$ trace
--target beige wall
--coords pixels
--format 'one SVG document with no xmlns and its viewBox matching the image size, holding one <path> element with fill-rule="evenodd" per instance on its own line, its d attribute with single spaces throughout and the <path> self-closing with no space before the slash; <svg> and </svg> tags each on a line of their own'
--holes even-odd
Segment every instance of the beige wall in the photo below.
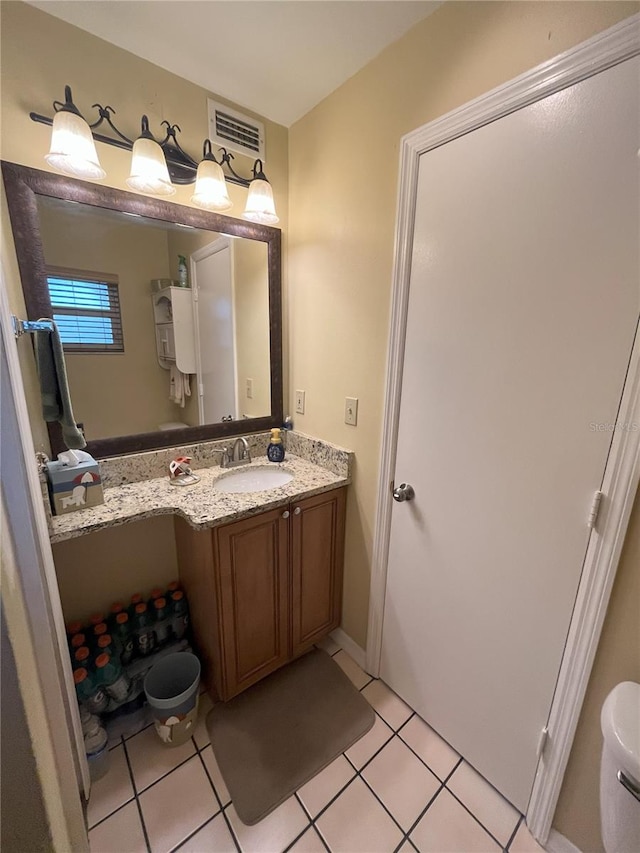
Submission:
<svg viewBox="0 0 640 853">
<path fill-rule="evenodd" d="M 600 712 L 605 698 L 617 683 L 629 680 L 640 683 L 640 492 L 636 499 L 601 638 L 582 709 L 575 740 L 554 820 L 555 828 L 574 842 L 583 853 L 601 853 L 599 793 L 599 767 L 602 739 L 600 724 Z"/>
<path fill-rule="evenodd" d="M 234 288 L 238 389 L 240 416 L 259 417 L 271 414 L 270 375 L 268 261 L 266 244 L 248 240 L 233 240 Z M 252 398 L 246 396 L 246 378 L 252 378 Z"/>
<path fill-rule="evenodd" d="M 90 105 L 97 102 L 114 106 L 119 128 L 132 139 L 138 134 L 141 114 L 148 114 L 151 130 L 159 135 L 163 118 L 181 125 L 180 145 L 197 158 L 208 130 L 206 97 L 225 99 L 26 4 L 13 1 L 0 3 L 0 92 L 1 116 L 0 155 L 2 159 L 43 170 L 50 170 L 43 159 L 50 142 L 50 128 L 30 121 L 29 111 L 53 115 L 52 101 L 63 97 L 65 83 L 72 86 L 75 102 L 88 119 L 94 116 Z M 102 606 L 114 597 L 126 594 L 129 587 L 146 588 L 175 574 L 175 555 L 169 519 L 159 520 L 168 524 L 157 537 L 143 524 L 101 532 L 96 548 L 94 536 L 56 547 L 55 557 L 60 584 L 64 592 L 65 609 L 72 613 Z M 288 205 L 288 133 L 286 128 L 257 116 L 266 123 L 267 157 L 265 167 L 273 188 L 285 245 Z M 48 438 L 40 414 L 34 361 L 28 338 L 18 341 L 35 446 L 48 452 Z M 11 310 L 24 317 L 24 303 L 4 194 L 2 187 L 2 261 Z M 106 145 L 98 145 L 99 158 L 108 175 L 102 184 L 125 190 L 131 155 Z M 228 189 L 234 205 L 230 215 L 240 219 L 247 191 L 231 184 Z M 178 187 L 172 202 L 190 206 L 191 186 Z M 252 162 L 240 155 L 233 161 L 236 171 L 249 175 Z M 95 577 L 87 576 L 88 559 L 97 567 Z M 283 269 L 283 287 L 286 291 L 286 269 Z"/>
<path fill-rule="evenodd" d="M 160 228 L 142 227 L 128 221 L 124 223 L 85 211 L 79 216 L 74 205 L 70 211 L 40 205 L 40 219 L 45 258 L 48 264 L 75 269 L 117 275 L 123 325 L 124 353 L 67 353 L 66 360 L 75 418 L 84 423 L 87 439 L 94 439 L 153 431 L 163 422 L 181 420 L 182 410 L 169 400 L 169 374 L 158 362 L 149 281 L 154 278 L 166 278 L 169 274 L 169 259 L 166 230 Z"/>
<path fill-rule="evenodd" d="M 343 628 L 361 645 L 365 644 L 371 557 L 380 449 L 392 268 L 400 136 L 448 112 L 610 26 L 639 9 L 636 3 L 527 2 L 518 3 L 448 2 L 384 52 L 301 119 L 290 130 L 290 178 L 289 311 L 291 362 L 289 409 L 293 410 L 294 389 L 306 390 L 306 413 L 294 416 L 297 429 L 348 447 L 356 451 L 356 469 L 348 510 Z M 358 427 L 346 426 L 343 421 L 345 396 L 359 397 Z"/>
<path fill-rule="evenodd" d="M 447 3 L 361 70 L 290 129 L 289 335 L 290 341 L 289 411 L 293 411 L 294 389 L 306 390 L 306 413 L 294 415 L 297 429 L 348 447 L 356 452 L 354 483 L 349 492 L 344 591 L 343 627 L 360 645 L 365 645 L 385 380 L 385 364 L 389 323 L 399 147 L 401 136 L 444 114 L 639 11 L 638 3 L 598 2 Z M 562 830 L 570 838 L 598 848 L 599 836 L 592 820 L 587 830 L 581 802 L 593 804 L 597 789 L 598 736 L 592 716 L 582 723 L 573 751 L 572 767 L 581 753 L 588 753 L 589 772 L 582 776 L 570 768 L 562 795 Z M 624 654 L 629 635 L 614 614 L 606 619 L 610 648 Z M 343 424 L 344 397 L 359 397 L 359 422 L 356 428 Z M 599 670 L 594 675 L 599 695 L 609 687 Z M 640 523 L 636 513 L 628 539 L 637 536 Z M 637 560 L 627 571 L 638 577 Z"/>
<path fill-rule="evenodd" d="M 172 516 L 159 516 L 131 524 L 96 532 L 88 536 L 67 540 L 52 546 L 65 621 L 79 619 L 84 620 L 93 612 L 107 610 L 113 601 L 127 600 L 137 591 L 146 596 L 154 586 L 163 587 L 178 576 L 175 540 Z"/>
<path fill-rule="evenodd" d="M 43 158 L 48 149 L 51 129 L 28 119 L 30 110 L 52 116 L 52 101 L 63 97 L 65 83 L 71 85 L 76 103 L 88 119 L 94 116 L 90 106 L 97 102 L 114 106 L 119 128 L 132 139 L 139 133 L 141 114 L 148 114 L 151 131 L 160 136 L 162 120 L 167 119 L 181 126 L 180 144 L 197 159 L 208 130 L 206 97 L 211 96 L 225 103 L 221 97 L 24 3 L 6 0 L 0 4 L 0 84 L 2 119 L 0 150 L 2 159 L 44 170 L 49 169 Z M 287 227 L 288 193 L 288 133 L 286 128 L 257 116 L 265 122 L 267 156 L 265 168 L 272 184 L 284 240 Z M 11 308 L 15 313 L 24 314 L 24 308 L 8 219 L 2 215 L 2 246 Z M 102 184 L 126 190 L 130 153 L 99 144 L 98 153 L 107 177 Z M 48 448 L 46 433 L 39 418 L 33 359 L 30 350 L 21 343 L 26 391 L 33 422 L 34 440 L 37 447 Z M 228 191 L 234 204 L 231 215 L 240 219 L 247 191 L 231 184 Z M 175 203 L 190 206 L 192 186 L 180 186 L 172 199 Z M 239 154 L 234 161 L 235 170 L 249 176 L 252 161 Z"/>
<path fill-rule="evenodd" d="M 638 11 L 638 3 L 583 2 L 457 2 L 444 5 L 322 102 L 289 131 L 290 163 L 287 161 L 287 130 L 268 122 L 268 174 L 274 185 L 291 285 L 285 292 L 285 354 L 290 341 L 290 358 L 285 358 L 285 387 L 290 388 L 288 411 L 293 412 L 293 392 L 297 387 L 307 391 L 307 413 L 295 416 L 298 429 L 356 450 L 354 481 L 349 497 L 343 627 L 358 643 L 365 645 L 370 566 L 380 448 L 395 216 L 399 142 L 402 135 L 506 81 Z M 43 169 L 49 130 L 28 120 L 29 109 L 50 114 L 52 98 L 61 98 L 64 84 L 70 82 L 81 110 L 97 100 L 114 104 L 125 132 L 135 136 L 137 115 L 148 112 L 153 129 L 165 117 L 182 124 L 184 147 L 197 152 L 206 131 L 205 91 L 150 64 L 21 3 L 2 3 L 2 158 Z M 594 716 L 584 711 L 558 813 L 559 826 L 569 838 L 597 848 L 598 841 L 581 816 L 582 802 L 592 802 L 597 785 Z M 100 156 L 110 185 L 123 188 L 129 159 L 123 153 L 100 145 Z M 603 647 L 615 656 L 627 646 L 628 634 L 613 603 L 605 628 Z M 2 237 L 13 304 L 19 305 L 20 290 L 5 217 Z M 596 705 L 609 687 L 610 667 L 598 659 L 589 693 Z M 343 424 L 344 396 L 360 398 L 358 427 Z M 573 769 L 581 752 L 589 753 L 590 770 L 582 776 Z M 637 577 L 639 559 L 631 559 L 620 577 Z M 640 522 L 636 508 L 628 540 L 637 541 Z M 188 205 L 189 188 L 180 188 L 175 201 Z M 107 551 L 118 531 L 104 533 L 103 551 Z M 287 256 L 288 203 L 292 212 L 291 242 Z M 240 205 L 243 192 L 232 186 L 230 195 Z"/>
</svg>

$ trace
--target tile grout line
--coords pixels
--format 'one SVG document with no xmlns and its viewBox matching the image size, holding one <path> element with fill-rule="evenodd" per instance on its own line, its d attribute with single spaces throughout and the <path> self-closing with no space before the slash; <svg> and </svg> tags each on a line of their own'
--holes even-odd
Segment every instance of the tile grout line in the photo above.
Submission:
<svg viewBox="0 0 640 853">
<path fill-rule="evenodd" d="M 375 791 L 367 781 L 361 774 L 361 770 L 365 769 L 375 757 L 375 755 L 358 771 L 355 766 L 345 754 L 345 758 L 349 761 L 356 773 L 355 777 L 350 781 L 349 786 L 357 777 L 361 780 L 373 796 L 387 813 L 394 823 L 399 829 L 404 838 L 405 830 L 391 812 Z M 392 739 L 391 739 L 377 752 L 380 752 Z"/>
<path fill-rule="evenodd" d="M 147 830 L 140 802 L 138 797 L 138 793 L 134 775 L 128 752 L 124 738 L 122 738 L 122 745 L 130 776 L 131 783 L 133 788 L 135 801 L 142 827 L 144 838 L 148 853 L 151 853 L 151 847 Z"/>
<path fill-rule="evenodd" d="M 433 803 L 445 787 L 443 783 L 441 783 L 436 791 L 414 821 L 406 831 L 402 840 L 396 849 L 396 851 L 400 849 L 405 842 L 408 842 L 415 847 L 410 837 L 410 835 L 421 821 Z"/>
<path fill-rule="evenodd" d="M 410 706 L 407 705 L 411 712 L 410 716 L 395 730 L 384 717 L 374 708 L 374 712 L 378 715 L 385 724 L 389 726 L 393 733 L 392 738 L 385 742 L 385 744 L 364 764 L 360 770 L 356 770 L 356 774 L 360 776 L 360 772 L 366 768 L 388 743 L 392 740 L 394 736 L 398 736 L 403 744 L 411 751 L 414 756 L 420 760 L 422 764 L 426 767 L 428 771 L 434 775 L 436 779 L 440 782 L 440 786 L 438 790 L 427 806 L 423 811 L 416 822 L 409 831 L 413 831 L 417 823 L 424 815 L 424 814 L 442 788 L 446 788 L 446 789 L 471 816 L 493 840 L 497 843 L 499 847 L 503 850 L 505 849 L 505 845 L 502 845 L 494 835 L 488 829 L 482 822 L 456 795 L 446 784 L 449 780 L 455 771 L 460 765 L 464 759 L 461 755 L 458 761 L 452 770 L 445 779 L 444 781 L 440 779 L 423 759 L 413 749 L 402 737 L 400 733 L 403 728 L 408 724 L 413 717 L 418 716 L 416 711 Z M 364 777 L 362 777 L 365 783 L 383 806 L 388 812 L 392 817 L 391 813 L 384 805 L 380 799 L 371 788 Z M 508 843 L 509 845 L 512 841 L 518 828 L 522 818 L 521 815 Z M 359 690 L 360 693 L 374 681 L 378 681 L 381 679 L 376 679 L 371 677 L 369 681 L 361 688 Z M 343 753 L 349 762 L 356 769 L 352 762 L 348 758 L 345 753 Z M 438 733 L 433 730 L 439 738 Z M 399 823 L 395 819 L 394 817 L 394 822 Z M 424 721 L 426 725 L 430 725 L 425 721 Z M 501 796 L 500 792 L 496 792 Z M 398 695 L 394 693 L 393 695 Z M 449 747 L 452 749 L 454 747 Z M 338 652 L 334 653 L 337 654 Z"/>
<path fill-rule="evenodd" d="M 284 853 L 288 853 L 310 828 L 320 839 L 321 843 L 327 852 L 331 853 L 331 852 L 320 832 L 315 825 L 315 823 L 309 811 L 296 790 L 293 795 L 307 818 L 309 822 L 302 830 L 287 846 L 284 850 Z"/>
<path fill-rule="evenodd" d="M 145 793 L 162 781 L 167 777 L 183 766 L 199 754 L 194 741 L 194 752 L 186 758 L 155 780 L 143 788 L 137 793 L 140 795 Z M 192 742 L 193 738 L 191 738 Z"/>
<path fill-rule="evenodd" d="M 497 844 L 501 850 L 504 850 L 504 846 L 488 828 L 484 824 L 454 792 L 446 784 L 444 786 L 450 795 L 454 797 L 457 801 L 467 812 Z M 518 824 L 521 816 L 518 817 Z"/>
<path fill-rule="evenodd" d="M 284 850 L 290 850 L 310 828 L 316 833 L 325 849 L 330 853 L 330 849 L 316 823 L 358 777 L 399 829 L 403 836 L 396 850 L 400 849 L 405 842 L 416 848 L 409 836 L 424 816 L 442 790 L 446 789 L 496 843 L 502 851 L 507 851 L 515 836 L 524 818 L 520 815 L 507 843 L 504 847 L 496 838 L 447 785 L 449 781 L 464 759 L 461 756 L 443 782 L 402 737 L 400 731 L 418 714 L 408 706 L 412 713 L 397 729 L 393 728 L 382 715 L 372 706 L 373 711 L 390 730 L 392 734 L 369 758 L 359 770 L 345 753 L 341 753 L 356 774 L 337 792 L 313 818 L 296 791 L 294 795 L 309 822 Z M 438 789 L 406 832 L 401 825 L 364 777 L 362 773 L 389 744 L 397 735 L 401 742 L 440 783 Z M 219 795 L 206 767 L 202 753 L 209 745 L 213 749 L 211 742 L 200 748 L 192 735 L 191 740 L 195 750 L 193 754 L 146 787 L 140 794 L 145 792 L 170 775 L 197 755 L 219 806 L 219 810 L 180 842 L 178 846 L 172 849 L 174 853 L 220 814 L 222 814 L 238 853 L 242 853 L 241 848 L 226 812 L 232 801 L 223 806 Z M 96 823 L 90 830 L 94 829 L 134 800 L 137 806 L 147 849 L 151 853 L 151 849 L 130 759 L 125 744 L 130 739 L 150 727 L 152 723 L 127 738 L 121 735 L 121 742 L 110 749 L 122 745 L 134 793 L 133 797 Z M 380 679 L 370 678 L 361 688 L 357 688 L 360 693 L 374 681 Z M 332 659 L 343 649 L 339 648 L 331 655 Z"/>
<path fill-rule="evenodd" d="M 522 824 L 525 820 L 524 816 L 521 815 L 507 843 L 503 849 L 507 851 L 510 849 L 510 845 L 512 844 L 519 829 Z"/>
<path fill-rule="evenodd" d="M 90 826 L 88 824 L 88 813 L 87 816 L 87 831 L 90 832 L 99 826 L 127 805 L 129 805 L 135 798 L 135 788 L 132 782 L 132 788 L 134 792 L 130 797 L 107 814 L 95 823 Z M 112 747 L 109 748 L 109 752 L 116 749 L 122 745 L 122 735 L 121 737 L 121 742 Z M 131 774 L 127 763 L 129 775 L 131 780 Z M 126 755 L 123 749 L 123 753 L 125 756 L 126 761 Z"/>
<path fill-rule="evenodd" d="M 225 813 L 228 806 L 232 804 L 232 799 L 224 807 L 222 804 L 222 800 L 212 780 L 205 763 L 200 749 L 198 747 L 194 737 L 193 739 L 197 750 L 197 754 L 203 767 L 205 773 L 210 783 L 217 801 L 218 801 L 222 815 L 232 840 L 236 848 L 237 853 L 241 853 L 241 849 L 240 845 L 227 814 Z M 215 757 L 211 743 L 206 746 L 211 746 L 212 756 Z"/>
<path fill-rule="evenodd" d="M 192 757 L 196 756 L 199 758 L 208 781 L 213 791 L 215 799 L 218 805 L 218 810 L 184 838 L 174 847 L 171 849 L 170 853 L 175 853 L 185 844 L 213 820 L 222 812 L 221 802 L 214 785 L 209 775 L 205 764 L 199 752 L 197 744 L 193 735 L 189 738 L 192 742 L 196 751 Z M 165 776 L 172 772 L 171 770 Z"/>
<path fill-rule="evenodd" d="M 183 845 L 189 841 L 199 832 L 203 829 L 217 817 L 221 813 L 219 811 L 205 821 L 192 832 L 178 843 L 178 845 L 170 849 L 169 853 L 177 853 Z"/>
<path fill-rule="evenodd" d="M 440 784 L 436 792 L 435 793 L 407 831 L 403 840 L 400 846 L 406 841 L 415 847 L 410 837 L 410 835 L 415 829 L 420 822 L 439 794 L 446 789 L 446 782 L 454 773 L 462 761 L 461 756 L 451 770 L 442 781 L 436 776 Z"/>
</svg>

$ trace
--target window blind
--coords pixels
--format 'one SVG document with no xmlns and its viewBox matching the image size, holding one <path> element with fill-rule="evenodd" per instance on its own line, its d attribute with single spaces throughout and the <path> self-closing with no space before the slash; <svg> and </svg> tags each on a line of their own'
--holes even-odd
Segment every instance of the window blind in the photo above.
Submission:
<svg viewBox="0 0 640 853">
<path fill-rule="evenodd" d="M 71 352 L 124 352 L 124 345 L 117 277 L 97 274 L 85 275 L 58 269 L 54 272 L 50 270 L 47 279 L 54 320 L 58 326 L 64 350 Z"/>
</svg>

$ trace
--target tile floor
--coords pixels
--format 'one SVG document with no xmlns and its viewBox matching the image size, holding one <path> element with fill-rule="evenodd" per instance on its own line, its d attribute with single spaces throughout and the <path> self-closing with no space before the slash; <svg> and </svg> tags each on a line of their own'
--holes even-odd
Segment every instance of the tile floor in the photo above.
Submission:
<svg viewBox="0 0 640 853">
<path fill-rule="evenodd" d="M 170 750 L 161 745 L 152 726 L 112 748 L 109 774 L 94 785 L 88 811 L 91 853 L 167 853 L 178 850 L 182 853 L 279 853 L 286 850 L 298 853 L 383 853 L 425 851 L 436 853 L 488 853 L 502 850 L 511 853 L 540 853 L 541 849 L 529 833 L 520 814 L 381 681 L 372 679 L 330 638 L 323 645 L 376 710 L 376 720 L 372 730 L 257 825 L 250 828 L 239 821 L 216 762 L 204 722 L 211 703 L 206 694 L 201 697 L 200 719 L 190 742 Z"/>
</svg>

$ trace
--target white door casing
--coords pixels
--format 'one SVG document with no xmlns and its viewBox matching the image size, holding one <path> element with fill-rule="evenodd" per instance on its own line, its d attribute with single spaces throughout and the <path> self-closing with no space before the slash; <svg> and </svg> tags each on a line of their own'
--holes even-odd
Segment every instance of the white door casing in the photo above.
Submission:
<svg viewBox="0 0 640 853">
<path fill-rule="evenodd" d="M 576 49 L 405 138 L 402 147 L 392 332 L 389 356 L 385 434 L 392 438 L 383 449 L 374 560 L 369 631 L 368 669 L 378 672 L 391 505 L 389 486 L 394 470 L 399 409 L 402 359 L 405 340 L 410 262 L 419 156 L 432 148 L 612 65 L 638 52 L 638 16 Z M 596 536 L 592 536 L 564 661 L 571 661 L 571 672 L 566 674 L 564 663 L 549 722 L 553 736 L 538 771 L 527 820 L 540 840 L 546 840 L 592 660 L 638 477 L 637 463 L 638 435 L 620 430 L 615 433 L 603 488 L 608 489 Z M 633 359 L 619 420 L 633 420 L 637 415 L 637 357 Z"/>
<path fill-rule="evenodd" d="M 236 340 L 234 283 L 233 244 L 232 238 L 222 236 L 191 255 L 191 278 L 193 291 L 196 350 L 197 382 L 200 424 L 220 422 L 223 416 L 231 415 L 234 419 L 238 418 Z"/>
</svg>

